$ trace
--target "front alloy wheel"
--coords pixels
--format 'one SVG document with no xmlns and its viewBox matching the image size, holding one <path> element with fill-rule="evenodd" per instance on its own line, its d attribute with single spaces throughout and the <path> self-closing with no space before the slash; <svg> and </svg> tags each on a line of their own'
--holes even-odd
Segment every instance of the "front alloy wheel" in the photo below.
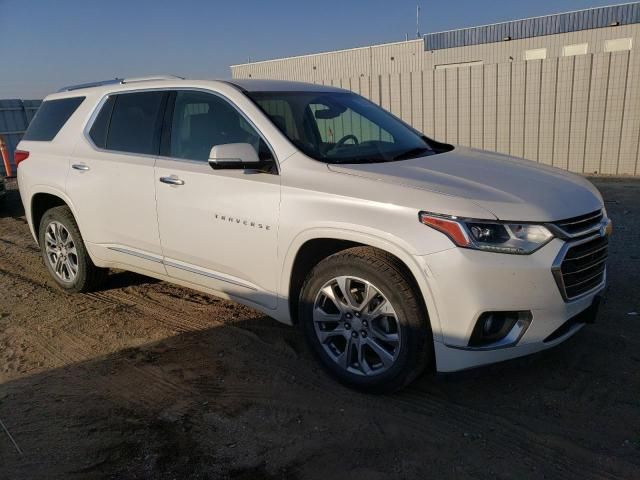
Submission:
<svg viewBox="0 0 640 480">
<path fill-rule="evenodd" d="M 420 295 L 420 291 L 407 267 L 395 257 L 383 251 L 370 247 L 361 246 L 345 249 L 320 261 L 307 276 L 300 295 L 298 318 L 309 345 L 327 370 L 340 381 L 353 388 L 370 392 L 388 392 L 397 390 L 408 384 L 422 372 L 433 356 L 433 342 L 428 316 Z"/>
<path fill-rule="evenodd" d="M 327 353 L 340 367 L 356 375 L 376 375 L 389 369 L 397 359 L 401 345 L 401 333 L 396 312 L 392 305 L 376 286 L 366 280 L 349 276 L 340 276 L 331 279 L 321 288 L 316 297 L 313 314 L 315 332 L 322 346 Z"/>
</svg>

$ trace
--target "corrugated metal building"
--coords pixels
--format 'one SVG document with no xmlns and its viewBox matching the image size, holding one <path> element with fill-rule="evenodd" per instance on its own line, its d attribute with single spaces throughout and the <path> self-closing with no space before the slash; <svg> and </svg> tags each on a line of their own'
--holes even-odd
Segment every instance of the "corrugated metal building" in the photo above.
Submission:
<svg viewBox="0 0 640 480">
<path fill-rule="evenodd" d="M 40 105 L 42 100 L 21 100 L 14 99 L 10 100 L 0 100 L 0 134 L 7 143 L 10 155 L 10 160 L 12 164 L 12 169 L 15 170 L 13 166 L 13 153 L 16 146 L 19 142 Z M 4 173 L 4 164 L 0 160 L 0 172 Z"/>
<path fill-rule="evenodd" d="M 236 65 L 230 67 L 234 78 L 263 78 L 296 80 L 340 86 L 364 95 L 436 139 L 519 156 L 578 172 L 591 173 L 640 175 L 640 59 L 636 51 L 640 44 L 640 2 L 636 2 L 424 35 L 423 39 Z"/>
</svg>

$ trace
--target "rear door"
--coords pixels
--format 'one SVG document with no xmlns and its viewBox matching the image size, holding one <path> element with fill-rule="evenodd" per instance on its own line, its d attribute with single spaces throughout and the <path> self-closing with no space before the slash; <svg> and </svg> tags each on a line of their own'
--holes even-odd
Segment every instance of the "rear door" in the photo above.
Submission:
<svg viewBox="0 0 640 480">
<path fill-rule="evenodd" d="M 276 307 L 276 283 L 278 278 L 277 239 L 280 199 L 280 180 L 272 151 L 255 127 L 226 99 L 216 94 L 199 91 L 181 90 L 173 93 L 168 103 L 162 154 L 156 162 L 155 182 L 160 235 L 167 273 L 172 277 L 207 287 L 234 297 L 239 297 L 269 308 Z M 270 173 L 260 173 L 241 170 L 213 170 L 208 163 L 209 153 L 213 146 L 228 143 L 251 143 L 262 160 L 271 160 L 273 169 Z"/>
<path fill-rule="evenodd" d="M 130 265 L 153 272 L 164 273 L 156 212 L 154 173 L 154 164 L 159 151 L 161 124 L 168 94 L 161 91 L 146 91 L 111 95 L 105 98 L 86 134 L 85 141 L 80 142 L 73 155 L 67 185 L 68 192 L 74 203 L 83 236 L 94 254 L 107 261 Z"/>
</svg>

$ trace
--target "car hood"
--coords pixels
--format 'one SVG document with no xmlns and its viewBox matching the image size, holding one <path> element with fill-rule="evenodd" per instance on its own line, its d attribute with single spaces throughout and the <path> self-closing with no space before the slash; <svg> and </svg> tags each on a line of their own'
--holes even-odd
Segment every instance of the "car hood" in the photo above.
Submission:
<svg viewBox="0 0 640 480">
<path fill-rule="evenodd" d="M 602 207 L 602 199 L 596 188 L 587 180 L 577 175 L 549 166 L 500 154 L 462 147 L 457 147 L 449 152 L 396 162 L 363 164 L 330 164 L 329 169 L 334 172 L 347 174 L 466 199 L 493 213 L 499 219 L 506 220 L 548 222 L 569 218 L 597 210 Z"/>
</svg>

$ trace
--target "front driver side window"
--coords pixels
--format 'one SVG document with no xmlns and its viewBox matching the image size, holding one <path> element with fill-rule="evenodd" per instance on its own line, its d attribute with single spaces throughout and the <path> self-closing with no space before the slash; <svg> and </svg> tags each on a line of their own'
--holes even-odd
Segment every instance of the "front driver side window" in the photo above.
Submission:
<svg viewBox="0 0 640 480">
<path fill-rule="evenodd" d="M 169 157 L 207 162 L 212 146 L 231 143 L 248 143 L 252 145 L 262 161 L 273 161 L 273 156 L 266 143 L 251 125 L 244 118 L 238 111 L 225 100 L 215 95 L 202 92 L 186 91 L 178 91 L 175 96 L 168 154 Z"/>
</svg>

